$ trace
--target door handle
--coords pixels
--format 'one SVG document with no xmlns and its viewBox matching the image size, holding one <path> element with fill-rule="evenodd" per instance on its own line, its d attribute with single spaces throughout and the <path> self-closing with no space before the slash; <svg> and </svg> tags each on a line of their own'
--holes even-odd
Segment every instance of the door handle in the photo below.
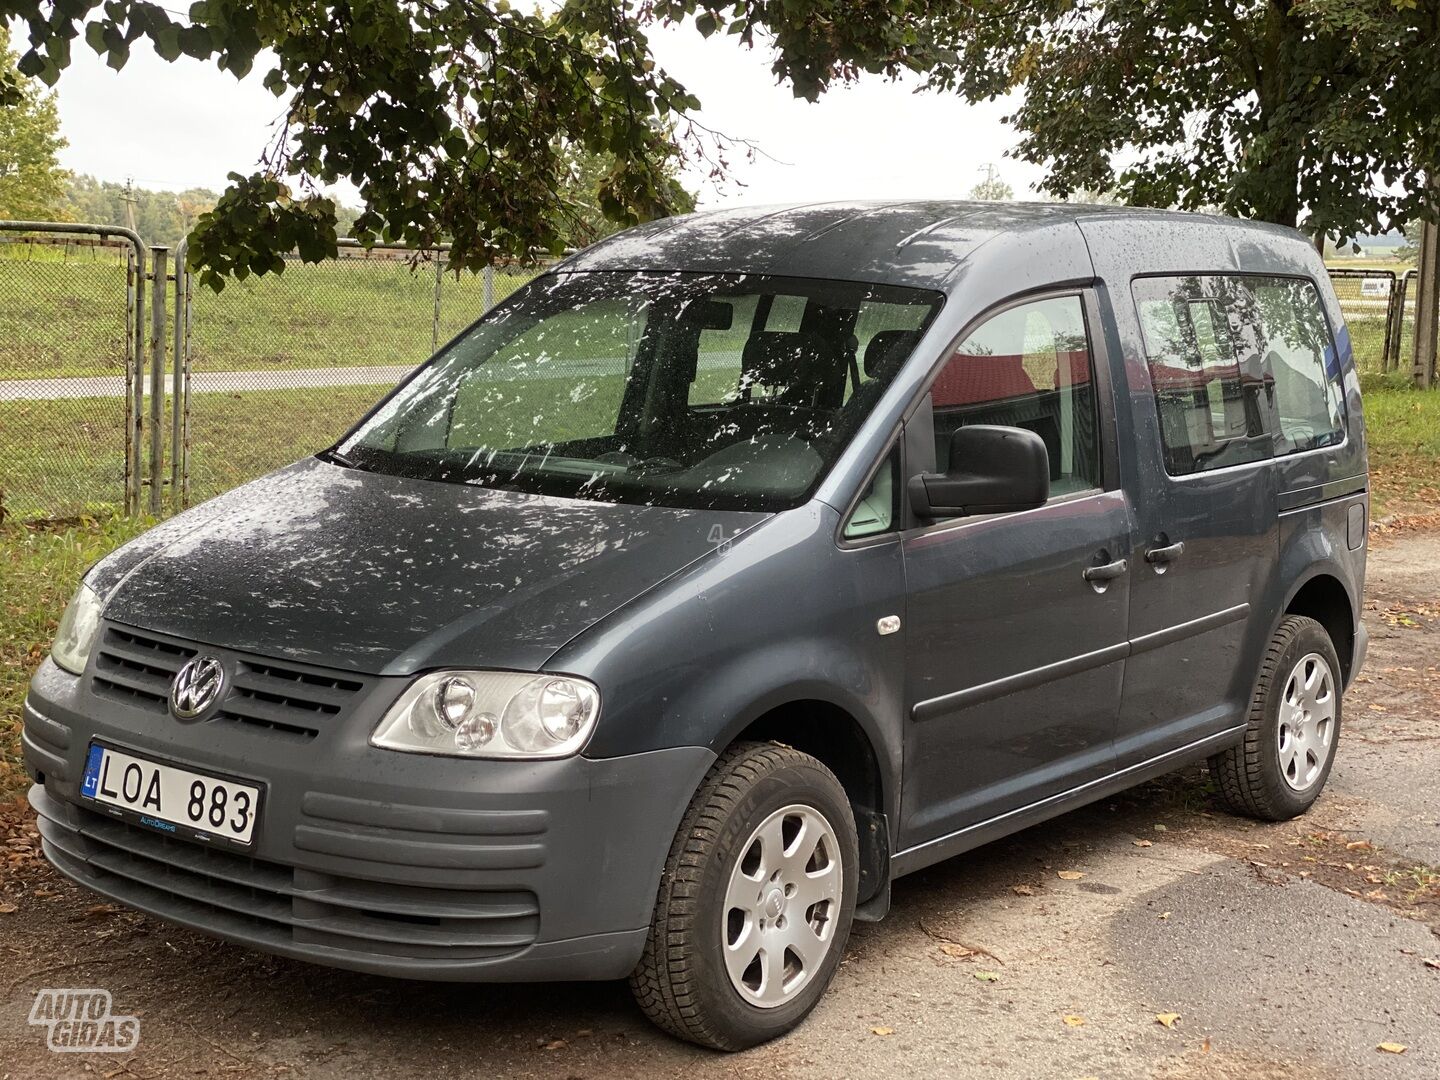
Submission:
<svg viewBox="0 0 1440 1080">
<path fill-rule="evenodd" d="M 1128 570 L 1128 561 L 1124 558 L 1102 565 L 1089 567 L 1083 570 L 1082 575 L 1087 582 L 1106 582 L 1122 576 Z"/>
<path fill-rule="evenodd" d="M 1178 542 L 1165 546 L 1148 549 L 1145 553 L 1145 558 L 1148 563 L 1155 564 L 1163 564 L 1171 562 L 1183 554 L 1185 546 L 1183 542 Z"/>
</svg>

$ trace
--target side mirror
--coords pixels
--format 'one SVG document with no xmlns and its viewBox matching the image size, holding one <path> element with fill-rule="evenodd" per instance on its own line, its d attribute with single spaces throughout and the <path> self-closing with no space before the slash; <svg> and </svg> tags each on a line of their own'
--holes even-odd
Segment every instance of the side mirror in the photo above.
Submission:
<svg viewBox="0 0 1440 1080">
<path fill-rule="evenodd" d="M 951 437 L 948 468 L 944 474 L 918 474 L 907 483 L 910 500 L 916 515 L 926 519 L 1027 510 L 1043 505 L 1049 497 L 1049 460 L 1045 443 L 1039 435 L 1024 429 L 1004 426 L 978 425 L 958 428 Z"/>
</svg>

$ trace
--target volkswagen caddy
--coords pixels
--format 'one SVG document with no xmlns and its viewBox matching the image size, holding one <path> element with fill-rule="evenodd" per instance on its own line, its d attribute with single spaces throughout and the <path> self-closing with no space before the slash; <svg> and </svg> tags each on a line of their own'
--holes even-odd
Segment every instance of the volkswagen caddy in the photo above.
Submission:
<svg viewBox="0 0 1440 1080">
<path fill-rule="evenodd" d="M 1364 428 L 1350 342 L 1321 258 L 1297 232 L 1230 220 L 1131 209 L 917 202 L 708 212 L 636 227 L 568 259 L 509 297 L 412 374 L 331 448 L 171 519 L 100 561 L 80 585 L 24 704 L 24 750 L 46 855 L 63 874 L 108 898 L 205 933 L 288 957 L 403 978 L 474 981 L 628 979 L 643 1012 L 675 1036 L 736 1050 L 786 1032 L 815 1006 L 840 964 L 852 921 L 882 918 L 896 878 L 1185 764 L 1205 760 L 1230 808 L 1268 820 L 1301 814 L 1325 785 L 1341 732 L 1341 698 L 1367 651 L 1360 615 L 1368 503 Z"/>
</svg>

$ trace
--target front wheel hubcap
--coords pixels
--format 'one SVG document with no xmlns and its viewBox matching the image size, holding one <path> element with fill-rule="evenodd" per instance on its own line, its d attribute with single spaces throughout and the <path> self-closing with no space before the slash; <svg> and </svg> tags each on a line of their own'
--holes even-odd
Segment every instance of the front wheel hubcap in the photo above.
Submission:
<svg viewBox="0 0 1440 1080">
<path fill-rule="evenodd" d="M 769 1009 L 787 1003 L 817 975 L 833 945 L 842 894 L 843 872 L 836 834 L 826 817 L 813 807 L 797 804 L 773 812 L 752 832 L 731 869 L 721 923 L 722 949 L 731 984 L 747 1003 Z"/>
<path fill-rule="evenodd" d="M 1333 675 L 1329 663 L 1319 653 L 1309 653 L 1298 661 L 1285 682 L 1279 711 L 1278 754 L 1281 773 L 1288 786 L 1298 792 L 1307 791 L 1316 783 L 1331 753 L 1336 733 L 1337 697 Z"/>
</svg>

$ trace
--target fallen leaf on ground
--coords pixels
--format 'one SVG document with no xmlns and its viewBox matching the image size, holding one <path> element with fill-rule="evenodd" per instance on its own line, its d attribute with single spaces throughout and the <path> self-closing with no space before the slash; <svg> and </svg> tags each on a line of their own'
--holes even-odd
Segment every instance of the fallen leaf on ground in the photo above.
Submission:
<svg viewBox="0 0 1440 1080">
<path fill-rule="evenodd" d="M 1160 920 L 1167 920 L 1171 918 L 1172 913 L 1168 911 L 1158 914 L 1157 918 Z"/>
<path fill-rule="evenodd" d="M 566 1040 L 562 1039 L 555 1039 L 545 1044 L 543 1048 L 548 1051 L 560 1050 L 566 1048 L 568 1044 Z"/>
<path fill-rule="evenodd" d="M 1057 872 L 1057 876 L 1062 879 L 1072 881 L 1081 879 L 1086 875 L 1082 872 L 1071 870 L 1063 870 Z"/>
<path fill-rule="evenodd" d="M 1347 842 L 1345 846 L 1347 850 L 1363 850 L 1370 849 L 1374 846 L 1366 840 Z"/>
<path fill-rule="evenodd" d="M 1406 1045 L 1390 1042 L 1383 1042 L 1377 1045 L 1377 1050 L 1387 1053 L 1394 1054 L 1399 1054 L 1404 1053 L 1407 1049 Z"/>
<path fill-rule="evenodd" d="M 1033 887 L 1025 884 L 1013 885 L 1012 890 L 1016 895 L 1025 896 L 1033 896 L 1035 891 Z"/>
<path fill-rule="evenodd" d="M 8 903 L 0 903 L 0 914 L 7 914 L 14 913 L 17 909 L 16 905 Z"/>
<path fill-rule="evenodd" d="M 987 971 L 976 971 L 973 974 L 976 979 L 985 982 L 998 982 L 1000 977 L 998 973 Z"/>
<path fill-rule="evenodd" d="M 977 955 L 976 951 L 959 944 L 946 942 L 939 947 L 945 955 L 956 958 L 967 958 Z"/>
<path fill-rule="evenodd" d="M 889 1027 L 879 1026 L 872 1028 L 872 1034 L 879 1036 L 889 1036 L 894 1034 L 894 1029 Z"/>
<path fill-rule="evenodd" d="M 1425 966 L 1432 969 L 1440 970 L 1440 961 L 1432 958 L 1425 958 L 1424 961 Z"/>
<path fill-rule="evenodd" d="M 1173 1029 L 1177 1021 L 1181 1018 L 1181 1014 L 1177 1013 L 1160 1013 L 1155 1016 L 1155 1021 L 1168 1029 Z"/>
<path fill-rule="evenodd" d="M 1164 832 L 1168 831 L 1168 827 L 1162 823 L 1156 823 L 1154 826 L 1154 831 L 1160 832 Z"/>
<path fill-rule="evenodd" d="M 1078 1027 L 1083 1026 L 1086 1022 L 1084 1017 L 1079 1015 L 1071 1014 L 1066 1015 L 1062 1018 L 1064 1025 L 1071 1027 Z"/>
<path fill-rule="evenodd" d="M 1143 848 L 1153 846 L 1153 841 L 1146 839 L 1137 839 L 1133 841 L 1134 846 Z"/>
</svg>

